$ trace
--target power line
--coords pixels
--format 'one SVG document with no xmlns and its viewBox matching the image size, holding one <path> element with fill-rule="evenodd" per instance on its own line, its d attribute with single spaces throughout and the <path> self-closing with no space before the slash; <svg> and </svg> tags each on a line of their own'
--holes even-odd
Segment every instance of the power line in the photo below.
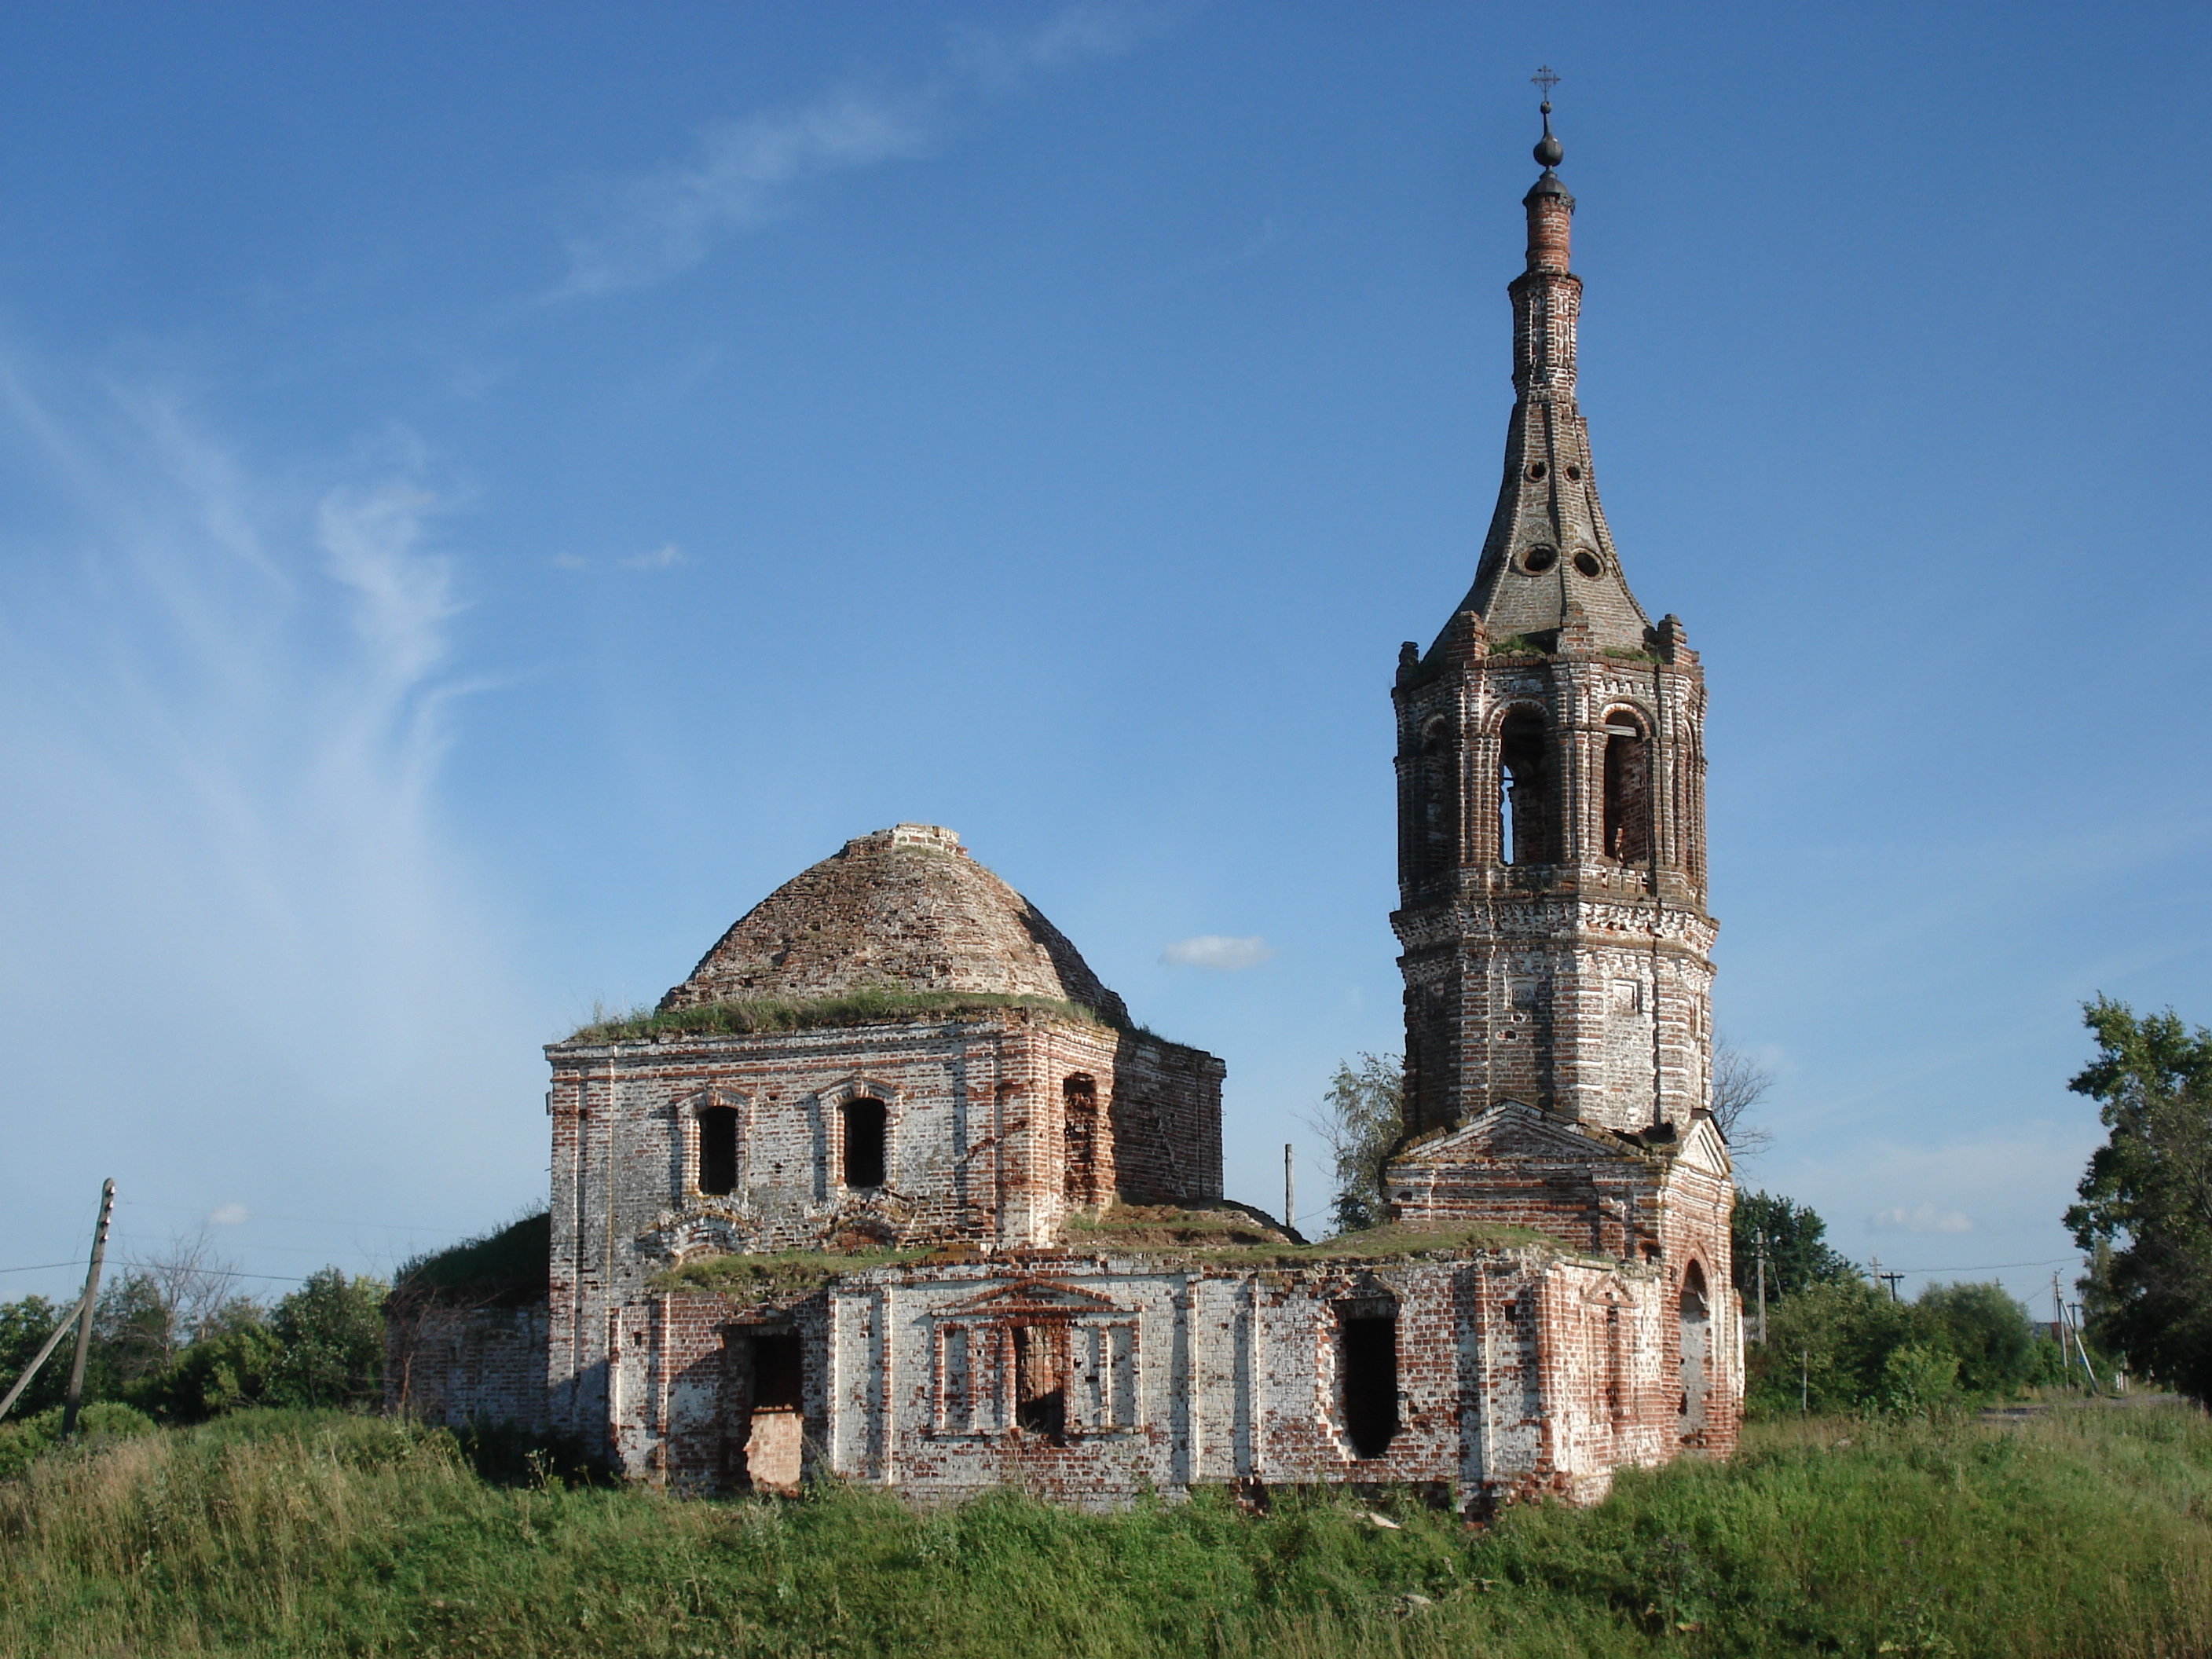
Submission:
<svg viewBox="0 0 2212 1659">
<path fill-rule="evenodd" d="M 0 1273 L 9 1273 L 49 1269 L 58 1267 L 73 1267 L 78 1264 L 73 1261 L 44 1264 L 30 1264 L 15 1267 L 0 1267 Z"/>
<path fill-rule="evenodd" d="M 2004 1268 L 2063 1265 L 2078 1259 L 2070 1256 L 2040 1261 L 1995 1264 L 1944 1266 L 1920 1268 L 1894 1270 L 1903 1273 L 1956 1273 L 1992 1271 Z"/>
<path fill-rule="evenodd" d="M 361 1221 L 346 1221 L 325 1217 L 308 1218 L 250 1210 L 246 1218 L 287 1221 L 320 1226 L 363 1227 L 413 1232 L 447 1233 L 459 1236 L 462 1231 L 449 1227 L 417 1226 L 406 1224 L 377 1223 Z M 148 1200 L 125 1200 L 121 1201 L 138 1207 L 206 1215 L 212 1213 L 202 1206 L 187 1206 L 155 1203 Z"/>
</svg>

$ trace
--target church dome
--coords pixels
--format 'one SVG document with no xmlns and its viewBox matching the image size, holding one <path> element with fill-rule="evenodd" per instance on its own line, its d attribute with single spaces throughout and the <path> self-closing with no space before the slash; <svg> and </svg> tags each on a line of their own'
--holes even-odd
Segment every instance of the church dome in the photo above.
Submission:
<svg viewBox="0 0 2212 1659">
<path fill-rule="evenodd" d="M 714 1001 L 811 1000 L 868 989 L 1031 997 L 1076 1003 L 1118 1024 L 1127 1021 L 1122 1000 L 1103 985 L 1071 942 L 1024 897 L 968 854 L 953 831 L 934 826 L 902 824 L 858 838 L 782 885 L 737 922 L 659 1005 L 666 1011 Z"/>
</svg>

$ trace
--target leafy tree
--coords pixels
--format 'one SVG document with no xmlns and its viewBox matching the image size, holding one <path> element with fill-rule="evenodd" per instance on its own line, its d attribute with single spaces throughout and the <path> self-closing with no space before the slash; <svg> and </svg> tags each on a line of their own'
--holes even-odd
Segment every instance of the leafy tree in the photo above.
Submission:
<svg viewBox="0 0 2212 1659">
<path fill-rule="evenodd" d="M 2212 1030 L 2186 1028 L 2172 1009 L 2137 1018 L 2127 1006 L 2100 996 L 2085 1006 L 2085 1023 L 2096 1036 L 2100 1052 L 2069 1087 L 2098 1101 L 2108 1141 L 2095 1152 L 2064 1219 L 2075 1239 L 2097 1263 L 2085 1285 L 2096 1339 L 2125 1356 L 2130 1365 L 2203 1401 L 2212 1401 Z"/>
<path fill-rule="evenodd" d="M 2037 1329 L 2025 1308 L 1996 1283 L 1961 1283 L 1928 1285 L 1913 1305 L 1923 1338 L 1955 1357 L 1957 1386 L 1975 1395 L 2009 1395 L 2033 1379 L 2038 1368 Z"/>
<path fill-rule="evenodd" d="M 12 1388 L 70 1310 L 34 1294 L 0 1306 L 0 1396 Z M 69 1341 L 67 1338 L 9 1411 L 11 1418 L 22 1419 L 61 1404 L 66 1387 Z"/>
<path fill-rule="evenodd" d="M 268 1328 L 283 1351 L 270 1386 L 276 1402 L 307 1406 L 367 1406 L 380 1400 L 385 1329 L 382 1308 L 389 1287 L 380 1279 L 365 1275 L 349 1279 L 334 1266 L 314 1273 L 295 1291 L 277 1302 Z"/>
<path fill-rule="evenodd" d="M 285 1355 L 277 1336 L 257 1318 L 198 1340 L 183 1349 L 173 1364 L 147 1379 L 133 1391 L 133 1400 L 142 1407 L 172 1422 L 198 1422 L 243 1406 L 294 1402 L 279 1394 L 276 1385 Z"/>
<path fill-rule="evenodd" d="M 1339 1232 L 1362 1231 L 1378 1225 L 1385 1218 L 1382 1178 L 1384 1162 L 1402 1133 L 1402 1056 L 1394 1054 L 1381 1055 L 1362 1052 L 1353 1062 L 1340 1062 L 1322 1103 L 1320 1118 L 1306 1121 L 1320 1133 L 1330 1152 L 1335 1183 L 1332 1215 Z"/>
<path fill-rule="evenodd" d="M 1759 1237 L 1764 1234 L 1766 1266 L 1766 1291 L 1770 1303 L 1817 1285 L 1859 1281 L 1858 1268 L 1825 1242 L 1826 1222 L 1811 1208 L 1790 1199 L 1759 1192 L 1738 1196 L 1732 1219 L 1733 1283 L 1747 1295 L 1756 1291 Z"/>
</svg>

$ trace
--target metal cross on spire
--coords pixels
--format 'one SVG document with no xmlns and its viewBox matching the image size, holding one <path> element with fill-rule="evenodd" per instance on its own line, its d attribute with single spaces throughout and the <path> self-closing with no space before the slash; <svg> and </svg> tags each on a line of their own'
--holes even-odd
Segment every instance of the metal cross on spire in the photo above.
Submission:
<svg viewBox="0 0 2212 1659">
<path fill-rule="evenodd" d="M 1548 110 L 1551 91 L 1559 82 L 1561 78 L 1545 64 L 1531 78 L 1531 82 L 1539 88 Z"/>
</svg>

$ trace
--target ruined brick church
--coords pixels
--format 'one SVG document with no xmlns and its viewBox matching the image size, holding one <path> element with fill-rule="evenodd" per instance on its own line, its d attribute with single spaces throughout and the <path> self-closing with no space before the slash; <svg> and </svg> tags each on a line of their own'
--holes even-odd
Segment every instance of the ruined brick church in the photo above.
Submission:
<svg viewBox="0 0 2212 1659">
<path fill-rule="evenodd" d="M 1571 213 L 1546 106 L 1523 271 L 1511 282 L 1515 394 L 1498 505 L 1468 592 L 1428 648 L 1402 647 L 1395 687 L 1406 1057 L 1404 1133 L 1385 1170 L 1388 1225 L 1316 1244 L 1222 1194 L 1220 1060 L 1144 1031 L 1061 933 L 943 829 L 907 823 L 860 837 L 783 885 L 735 924 L 649 1017 L 592 1028 L 551 1047 L 552 1182 L 548 1273 L 530 1298 L 419 1297 L 392 1319 L 389 1403 L 434 1418 L 506 1417 L 582 1436 L 634 1477 L 699 1490 L 788 1491 L 817 1473 L 939 1501 L 1011 1481 L 1086 1505 L 1208 1484 L 1411 1486 L 1478 1514 L 1520 1496 L 1601 1497 L 1616 1469 L 1734 1447 L 1741 1395 L 1741 1313 L 1730 1282 L 1730 1157 L 1709 1111 L 1712 919 L 1706 914 L 1702 672 L 1674 617 L 1651 623 L 1628 586 L 1601 507 L 1575 379 L 1581 283 L 1568 264 Z"/>
</svg>

